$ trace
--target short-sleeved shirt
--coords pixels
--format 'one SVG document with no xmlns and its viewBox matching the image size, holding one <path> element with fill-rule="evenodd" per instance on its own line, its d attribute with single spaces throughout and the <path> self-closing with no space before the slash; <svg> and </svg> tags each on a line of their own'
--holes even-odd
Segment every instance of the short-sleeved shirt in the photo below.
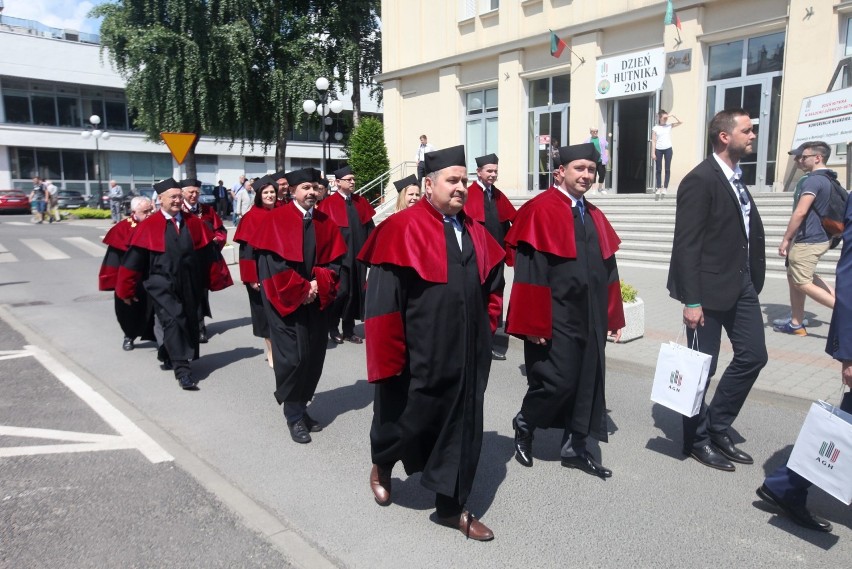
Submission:
<svg viewBox="0 0 852 569">
<path fill-rule="evenodd" d="M 653 126 L 652 130 L 656 135 L 655 149 L 659 150 L 664 150 L 672 147 L 671 135 L 672 125 L 658 125 Z"/>
<path fill-rule="evenodd" d="M 793 208 L 795 209 L 801 196 L 807 194 L 814 195 L 814 201 L 798 230 L 794 239 L 794 243 L 822 243 L 828 241 L 829 237 L 822 226 L 820 217 L 817 212 L 826 210 L 832 189 L 832 184 L 828 177 L 819 174 L 809 173 L 800 179 L 795 190 Z"/>
<path fill-rule="evenodd" d="M 46 196 L 46 190 L 45 186 L 41 183 L 35 184 L 32 191 L 34 200 L 44 200 Z"/>
</svg>

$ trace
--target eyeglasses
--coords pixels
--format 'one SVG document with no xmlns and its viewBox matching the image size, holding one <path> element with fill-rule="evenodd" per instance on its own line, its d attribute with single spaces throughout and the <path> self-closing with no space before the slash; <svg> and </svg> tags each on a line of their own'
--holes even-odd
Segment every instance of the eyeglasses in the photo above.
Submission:
<svg viewBox="0 0 852 569">
<path fill-rule="evenodd" d="M 806 158 L 817 156 L 819 155 L 813 154 L 807 155 L 803 154 L 801 155 L 796 157 L 796 160 L 802 160 Z"/>
<path fill-rule="evenodd" d="M 347 178 L 341 178 L 341 181 L 352 182 L 354 183 L 355 182 L 355 178 L 354 177 L 351 177 Z"/>
</svg>

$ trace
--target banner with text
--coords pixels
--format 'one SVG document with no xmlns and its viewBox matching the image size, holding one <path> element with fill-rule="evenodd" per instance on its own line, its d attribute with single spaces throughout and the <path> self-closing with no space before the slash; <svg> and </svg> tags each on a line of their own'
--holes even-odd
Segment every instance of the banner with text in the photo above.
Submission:
<svg viewBox="0 0 852 569">
<path fill-rule="evenodd" d="M 596 66 L 596 96 L 598 100 L 653 92 L 661 88 L 665 74 L 666 57 L 664 47 L 614 57 L 598 59 Z"/>
<path fill-rule="evenodd" d="M 830 144 L 845 144 L 852 141 L 852 88 L 847 88 L 803 99 L 793 142 L 790 148 L 796 148 L 803 142 L 815 140 L 820 140 Z"/>
</svg>

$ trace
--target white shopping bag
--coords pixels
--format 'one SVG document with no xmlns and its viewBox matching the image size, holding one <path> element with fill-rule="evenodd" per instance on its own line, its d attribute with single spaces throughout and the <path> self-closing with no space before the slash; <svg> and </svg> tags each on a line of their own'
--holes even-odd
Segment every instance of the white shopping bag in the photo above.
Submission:
<svg viewBox="0 0 852 569">
<path fill-rule="evenodd" d="M 661 345 L 652 388 L 651 400 L 688 417 L 694 416 L 699 412 L 707 386 L 712 357 L 676 342 Z"/>
<path fill-rule="evenodd" d="M 787 465 L 791 469 L 829 494 L 848 505 L 852 502 L 852 415 L 823 401 L 819 401 L 812 404 L 795 444 Z"/>
</svg>

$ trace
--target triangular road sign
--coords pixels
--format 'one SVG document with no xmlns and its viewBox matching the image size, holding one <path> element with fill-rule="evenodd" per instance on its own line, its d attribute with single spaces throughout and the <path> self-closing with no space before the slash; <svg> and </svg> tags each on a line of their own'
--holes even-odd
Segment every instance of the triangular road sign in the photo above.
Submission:
<svg viewBox="0 0 852 569">
<path fill-rule="evenodd" d="M 161 137 L 170 150 L 172 155 L 178 164 L 182 164 L 189 150 L 195 142 L 198 137 L 196 133 L 184 133 L 162 132 Z"/>
</svg>

